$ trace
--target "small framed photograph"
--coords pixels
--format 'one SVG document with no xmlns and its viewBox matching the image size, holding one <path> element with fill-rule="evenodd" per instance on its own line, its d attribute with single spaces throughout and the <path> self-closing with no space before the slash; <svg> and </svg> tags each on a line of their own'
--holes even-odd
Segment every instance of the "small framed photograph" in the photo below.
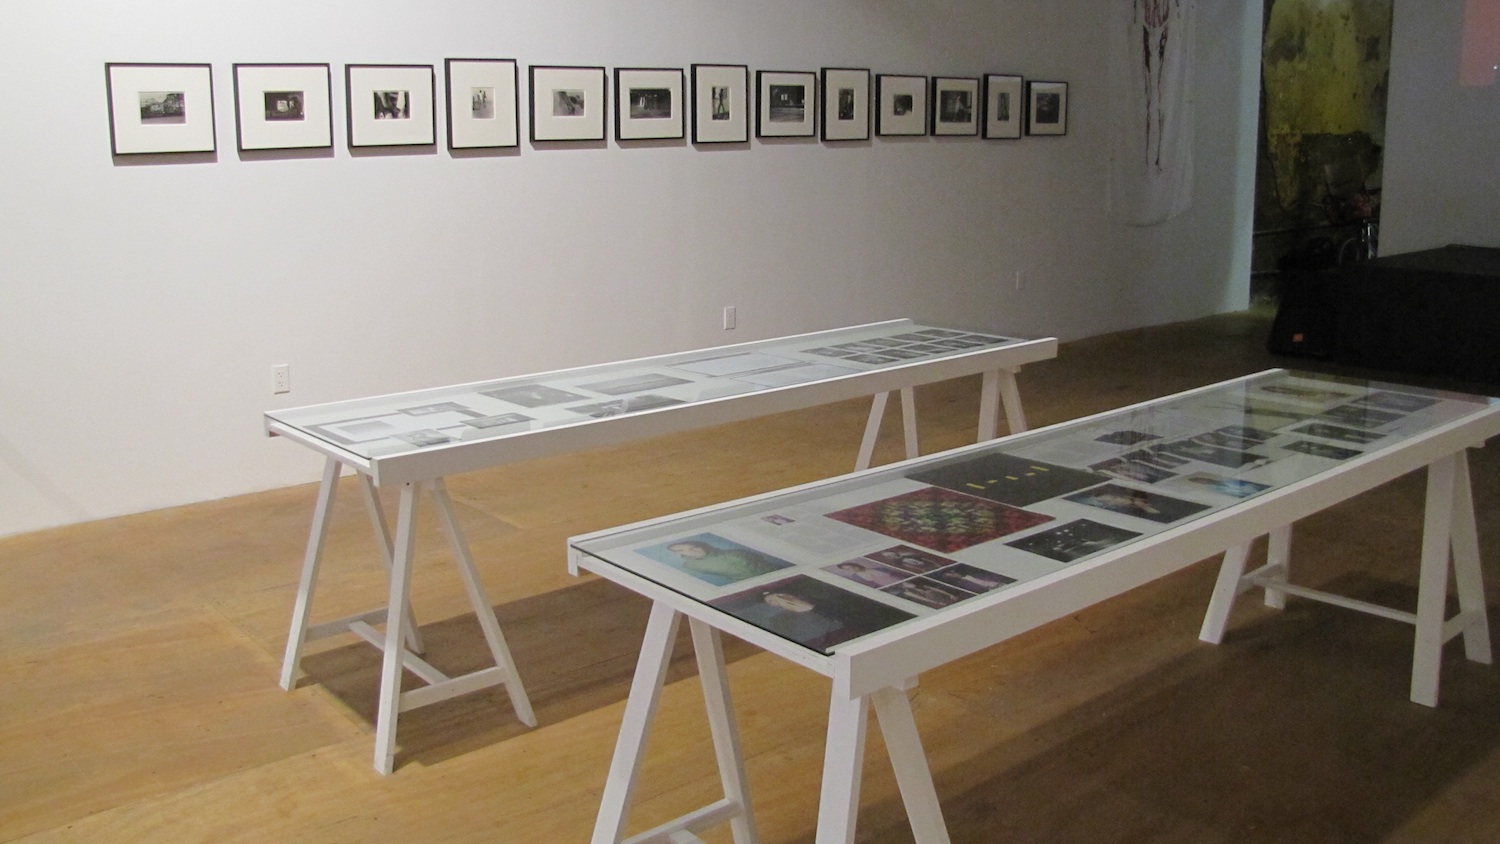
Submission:
<svg viewBox="0 0 1500 844">
<path fill-rule="evenodd" d="M 932 134 L 938 136 L 974 136 L 978 134 L 980 107 L 980 84 L 978 78 L 934 77 L 932 81 Z"/>
<path fill-rule="evenodd" d="M 435 143 L 435 73 L 432 65 L 346 65 L 348 144 L 351 148 L 361 147 L 430 145 Z"/>
<path fill-rule="evenodd" d="M 983 137 L 987 139 L 1013 139 L 1021 137 L 1023 107 L 1023 78 L 1018 75 L 987 74 L 984 78 L 984 124 Z"/>
<path fill-rule="evenodd" d="M 876 131 L 879 136 L 919 136 L 927 134 L 927 95 L 928 81 L 926 76 L 882 74 L 876 76 Z"/>
<path fill-rule="evenodd" d="M 1067 99 L 1068 83 L 1055 81 L 1029 81 L 1026 86 L 1027 90 L 1027 135 L 1065 135 L 1067 128 Z"/>
<path fill-rule="evenodd" d="M 240 151 L 256 150 L 332 148 L 331 72 L 329 64 L 234 64 L 233 68 L 238 145 Z"/>
<path fill-rule="evenodd" d="M 449 149 L 510 148 L 519 146 L 518 132 L 517 63 L 514 59 L 451 59 L 445 59 L 445 77 L 447 93 L 447 143 Z"/>
<path fill-rule="evenodd" d="M 823 106 L 822 139 L 826 141 L 845 141 L 868 140 L 870 136 L 870 117 L 869 110 L 871 86 L 871 73 L 868 69 L 822 68 L 822 92 Z"/>
<path fill-rule="evenodd" d="M 617 141 L 652 139 L 681 139 L 685 136 L 684 105 L 684 72 L 679 68 L 666 69 L 652 68 L 615 68 L 616 111 L 615 132 Z"/>
<path fill-rule="evenodd" d="M 216 151 L 211 65 L 207 64 L 168 64 L 106 63 L 106 81 L 112 154 L 119 155 L 162 153 L 211 153 Z"/>
<path fill-rule="evenodd" d="M 749 139 L 749 75 L 747 66 L 736 65 L 693 64 L 691 68 L 693 95 L 693 143 L 746 143 Z"/>
<path fill-rule="evenodd" d="M 816 73 L 797 71 L 757 71 L 757 110 L 756 137 L 813 137 L 816 129 Z"/>
<path fill-rule="evenodd" d="M 532 142 L 571 141 L 605 141 L 606 87 L 606 70 L 602 67 L 564 66 L 530 66 L 529 71 L 529 84 L 532 115 L 530 133 Z"/>
</svg>

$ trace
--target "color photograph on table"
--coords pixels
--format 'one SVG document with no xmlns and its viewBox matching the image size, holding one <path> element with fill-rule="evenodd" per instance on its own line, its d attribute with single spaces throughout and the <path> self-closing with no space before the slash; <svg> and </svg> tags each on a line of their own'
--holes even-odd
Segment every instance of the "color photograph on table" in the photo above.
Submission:
<svg viewBox="0 0 1500 844">
<path fill-rule="evenodd" d="M 1017 582 L 1015 578 L 1002 575 L 962 563 L 958 563 L 930 574 L 931 578 L 974 594 L 981 594 Z"/>
<path fill-rule="evenodd" d="M 882 589 L 884 593 L 933 609 L 940 609 L 957 603 L 967 598 L 974 597 L 974 594 L 924 577 L 916 577 Z"/>
<path fill-rule="evenodd" d="M 1124 515 L 1166 524 L 1174 522 L 1208 509 L 1208 505 L 1110 483 L 1065 496 L 1066 500 Z"/>
<path fill-rule="evenodd" d="M 907 475 L 912 480 L 1018 507 L 1023 507 L 1097 484 L 1106 479 L 1092 472 L 1006 454 L 990 454 Z"/>
<path fill-rule="evenodd" d="M 669 541 L 662 544 L 638 549 L 637 553 L 715 586 L 722 586 L 792 567 L 793 563 L 761 552 L 712 533 L 705 533 Z"/>
<path fill-rule="evenodd" d="M 911 573 L 876 562 L 867 558 L 858 558 L 823 567 L 823 570 L 856 583 L 878 589 L 888 586 L 913 577 Z"/>
<path fill-rule="evenodd" d="M 824 651 L 836 645 L 916 617 L 914 614 L 804 575 L 795 576 L 707 602 L 712 606 L 751 624 L 808 647 Z"/>
<path fill-rule="evenodd" d="M 1191 487 L 1237 498 L 1246 498 L 1269 489 L 1270 485 L 1239 479 L 1226 477 L 1206 472 L 1200 472 L 1185 476 L 1173 481 L 1174 484 L 1180 483 Z"/>
<path fill-rule="evenodd" d="M 1006 544 L 1015 548 L 1065 563 L 1071 563 L 1129 540 L 1139 537 L 1139 533 L 1084 519 L 1080 519 L 1052 529 L 1036 533 Z"/>
<path fill-rule="evenodd" d="M 826 517 L 883 535 L 942 552 L 956 551 L 1051 521 L 1053 517 L 935 487 L 926 487 L 907 493 L 830 513 Z"/>
<path fill-rule="evenodd" d="M 1126 429 L 1110 432 L 1094 438 L 1096 441 L 1111 444 L 1128 446 L 1161 438 L 1158 435 Z"/>
<path fill-rule="evenodd" d="M 1149 461 L 1126 458 L 1114 458 L 1090 465 L 1090 468 L 1098 473 L 1123 480 L 1152 484 L 1175 477 L 1176 473 L 1163 468 L 1154 461 Z"/>
</svg>

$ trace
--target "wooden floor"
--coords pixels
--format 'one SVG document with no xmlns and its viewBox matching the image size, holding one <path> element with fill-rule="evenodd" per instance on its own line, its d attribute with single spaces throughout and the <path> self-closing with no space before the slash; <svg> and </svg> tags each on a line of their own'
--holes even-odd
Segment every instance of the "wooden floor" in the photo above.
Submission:
<svg viewBox="0 0 1500 844">
<path fill-rule="evenodd" d="M 370 768 L 379 653 L 346 637 L 315 645 L 297 690 L 282 692 L 276 678 L 315 490 L 309 485 L 0 540 L 0 842 L 578 842 L 588 840 L 647 611 L 644 602 L 603 581 L 565 575 L 566 536 L 837 474 L 851 468 L 867 403 L 852 403 L 453 478 L 449 486 L 541 722 L 525 730 L 496 691 L 408 713 L 401 721 L 397 772 L 383 779 Z M 1463 661 L 1456 644 L 1445 652 L 1442 707 L 1430 710 L 1407 702 L 1410 627 L 1296 600 L 1282 613 L 1244 603 L 1218 648 L 1195 639 L 1215 568 L 1210 561 L 924 676 L 912 702 L 955 842 L 1500 842 L 1500 670 Z M 1244 313 L 1064 344 L 1057 361 L 1026 368 L 1020 383 L 1032 425 L 1050 423 L 1293 361 L 1265 354 L 1266 314 Z M 763 842 L 811 842 L 828 694 L 826 679 L 730 642 L 731 676 Z M 1414 607 L 1423 479 L 1406 477 L 1297 526 L 1297 580 Z M 663 703 L 631 829 L 643 829 L 716 798 L 714 770 L 688 648 L 682 647 Z M 483 641 L 433 523 L 424 523 L 413 598 L 434 663 L 458 670 L 483 661 Z M 357 494 L 342 495 L 315 614 L 326 619 L 379 605 L 385 586 Z M 925 452 L 964 444 L 974 435 L 977 378 L 918 390 Z M 871 730 L 859 840 L 911 840 L 877 730 Z M 1491 614 L 1500 596 L 1500 444 L 1472 455 Z M 900 447 L 894 408 L 877 459 L 894 459 Z"/>
</svg>

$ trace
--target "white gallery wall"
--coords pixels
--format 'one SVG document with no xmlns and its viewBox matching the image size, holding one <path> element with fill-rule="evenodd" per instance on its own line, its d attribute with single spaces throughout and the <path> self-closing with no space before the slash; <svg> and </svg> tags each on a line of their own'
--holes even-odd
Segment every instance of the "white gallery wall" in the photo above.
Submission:
<svg viewBox="0 0 1500 844">
<path fill-rule="evenodd" d="M 1114 224 L 1103 213 L 1109 146 L 1106 3 L 1099 0 L 755 0 L 351 2 L 94 2 L 4 3 L 0 75 L 12 93 L 0 129 L 0 535 L 315 480 L 320 463 L 307 452 L 260 433 L 263 410 L 762 338 L 901 316 L 1025 336 L 1079 337 L 1242 308 L 1247 300 L 1260 16 L 1258 0 L 1199 0 L 1195 198 L 1189 213 L 1150 229 Z M 976 76 L 991 71 L 1070 82 L 1068 135 L 1007 141 L 923 138 L 840 144 L 795 139 L 696 149 L 690 142 L 541 149 L 525 141 L 525 67 L 529 64 L 684 67 L 696 62 L 748 64 L 752 71 L 867 67 L 878 73 Z M 522 143 L 518 154 L 454 156 L 445 149 L 440 104 L 437 146 L 414 151 L 352 154 L 345 143 L 344 63 L 434 64 L 442 97 L 442 59 L 448 58 L 518 58 L 522 69 Z M 111 158 L 104 81 L 105 62 L 211 62 L 219 152 L 193 164 Z M 335 149 L 310 157 L 252 158 L 236 152 L 231 64 L 327 61 L 334 69 Z M 290 364 L 292 392 L 272 396 L 271 366 Z M 722 330 L 722 309 L 737 307 L 738 329 Z"/>
<path fill-rule="evenodd" d="M 1467 23 L 1471 50 L 1500 66 L 1500 33 L 1493 28 L 1494 3 L 1481 0 L 1434 2 L 1430 0 L 1395 0 L 1381 216 L 1381 254 L 1395 254 L 1456 244 L 1500 247 L 1500 155 L 1500 72 L 1492 71 L 1487 84 L 1464 84 L 1461 64 Z"/>
</svg>

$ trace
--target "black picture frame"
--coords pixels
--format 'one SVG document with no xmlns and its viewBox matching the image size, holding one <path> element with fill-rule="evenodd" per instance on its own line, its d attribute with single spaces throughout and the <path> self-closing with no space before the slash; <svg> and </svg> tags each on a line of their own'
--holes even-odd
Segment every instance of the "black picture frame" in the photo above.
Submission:
<svg viewBox="0 0 1500 844">
<path fill-rule="evenodd" d="M 957 77 L 935 76 L 931 81 L 930 114 L 931 133 L 935 136 L 977 136 L 979 132 L 980 118 L 982 112 L 980 80 L 976 77 Z"/>
<path fill-rule="evenodd" d="M 446 58 L 444 62 L 445 89 L 447 96 L 446 120 L 448 150 L 519 148 L 519 124 L 518 63 L 515 59 L 497 58 Z"/>
<path fill-rule="evenodd" d="M 435 68 L 431 65 L 365 64 L 345 65 L 347 142 L 350 148 L 429 146 L 436 144 L 436 99 Z"/>
<path fill-rule="evenodd" d="M 216 130 L 211 65 L 207 63 L 141 63 L 109 62 L 105 68 L 111 151 L 114 156 L 145 154 L 216 153 Z"/>
<path fill-rule="evenodd" d="M 705 64 L 691 64 L 691 83 L 693 94 L 693 120 L 692 143 L 700 144 L 748 143 L 749 139 L 750 91 L 750 79 L 748 66 L 731 64 Z"/>
<path fill-rule="evenodd" d="M 533 65 L 528 68 L 529 95 L 531 111 L 530 138 L 533 143 L 606 140 L 606 115 L 608 111 L 608 84 L 606 68 L 599 66 Z"/>
<path fill-rule="evenodd" d="M 870 105 L 872 82 L 872 75 L 870 69 L 856 68 L 825 67 L 820 70 L 823 110 L 821 126 L 821 139 L 826 142 L 861 141 L 870 139 L 871 126 Z"/>
<path fill-rule="evenodd" d="M 817 124 L 817 74 L 809 71 L 781 71 L 757 70 L 756 75 L 757 100 L 756 105 L 756 135 L 760 138 L 780 138 L 815 137 Z"/>
<path fill-rule="evenodd" d="M 877 74 L 876 79 L 876 134 L 882 136 L 925 136 L 927 132 L 928 110 L 928 76 L 893 74 Z"/>
<path fill-rule="evenodd" d="M 984 79 L 984 98 L 983 137 L 987 139 L 1017 139 L 1021 137 L 1024 124 L 1025 107 L 1024 98 L 1025 93 L 1024 79 L 1021 75 L 998 74 L 985 74 Z"/>
<path fill-rule="evenodd" d="M 683 139 L 685 135 L 685 75 L 682 68 L 615 68 L 615 138 L 622 142 L 659 139 Z"/>
<path fill-rule="evenodd" d="M 334 145 L 330 64 L 252 63 L 237 63 L 232 65 L 238 151 L 242 152 L 266 150 L 327 149 Z"/>
<path fill-rule="evenodd" d="M 1032 136 L 1061 136 L 1067 134 L 1068 112 L 1068 82 L 1035 80 L 1026 82 L 1027 96 L 1027 135 Z"/>
</svg>

